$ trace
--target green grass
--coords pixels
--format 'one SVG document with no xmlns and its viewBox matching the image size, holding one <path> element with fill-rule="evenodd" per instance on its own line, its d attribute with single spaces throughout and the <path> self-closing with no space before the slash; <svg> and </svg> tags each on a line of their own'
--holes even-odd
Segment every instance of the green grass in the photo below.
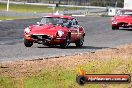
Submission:
<svg viewBox="0 0 132 88">
<path fill-rule="evenodd" d="M 55 68 L 55 70 L 54 71 L 46 70 L 42 71 L 40 75 L 26 78 L 24 84 L 25 82 L 25 87 L 23 88 L 40 88 L 44 87 L 49 88 L 80 88 L 80 84 L 79 86 L 75 81 L 75 80 L 77 73 L 76 68 L 72 69 L 67 69 Z M 86 70 L 87 72 L 87 73 L 91 74 L 89 73 L 96 74 L 109 74 L 107 73 L 111 74 L 116 71 L 116 69 L 120 67 L 121 66 L 127 67 L 127 70 L 126 67 L 124 71 L 124 68 L 118 69 L 119 70 L 125 73 L 132 73 L 132 68 L 127 66 L 127 65 L 132 63 L 132 60 L 126 62 L 126 61 L 120 59 L 116 59 L 116 58 L 106 62 L 102 62 L 98 61 L 90 62 L 82 66 L 81 68 Z M 83 86 L 81 87 L 83 88 L 102 88 L 102 85 L 100 84 L 87 84 Z M 108 85 L 112 87 L 110 88 L 128 88 L 128 84 L 110 84 Z"/>
<path fill-rule="evenodd" d="M 17 85 L 17 88 L 81 88 L 102 88 L 103 84 L 86 84 L 83 86 L 78 85 L 76 82 L 76 76 L 78 73 L 76 66 L 75 68 L 64 69 L 61 67 L 57 66 L 53 68 L 55 69 L 49 70 L 51 69 L 45 69 L 41 70 L 41 72 L 36 75 L 32 76 L 28 76 L 28 77 L 21 78 L 14 83 L 13 82 L 10 78 L 0 78 L 0 80 L 4 80 L 5 81 L 0 81 L 0 85 L 5 86 L 2 88 L 15 88 L 15 85 Z M 126 74 L 130 73 L 131 75 L 132 71 L 132 60 L 130 57 L 128 60 L 113 58 L 115 59 L 101 61 L 99 60 L 95 60 L 91 62 L 88 62 L 88 63 L 81 66 L 81 69 L 86 70 L 88 74 L 109 74 L 107 73 L 112 74 L 112 73 L 116 74 L 116 72 L 120 71 L 122 73 L 126 73 Z M 127 84 L 105 84 L 105 86 L 108 86 L 110 88 L 127 88 L 131 85 Z M 22 82 L 17 82 L 20 81 Z M 9 87 L 10 86 L 12 87 Z"/>
<path fill-rule="evenodd" d="M 25 84 L 25 88 L 34 88 L 32 87 L 37 88 L 44 88 L 42 87 L 49 88 L 68 88 L 68 86 L 74 84 L 75 75 L 73 71 L 70 72 L 65 70 L 58 70 L 54 71 L 46 71 L 42 73 L 42 74 L 38 76 L 34 76 L 30 78 L 30 77 L 26 79 Z M 39 85 L 36 85 L 37 84 Z"/>
<path fill-rule="evenodd" d="M 22 12 L 52 12 L 53 11 L 52 8 L 48 8 L 47 6 L 43 6 L 29 5 L 21 5 L 15 4 L 11 4 L 9 10 L 9 11 Z M 6 4 L 0 4 L 0 10 L 6 10 Z"/>
<path fill-rule="evenodd" d="M 53 12 L 53 7 L 38 5 L 26 5 L 22 4 L 24 5 L 20 4 L 19 5 L 17 4 L 10 4 L 10 8 L 9 9 L 10 11 L 21 12 L 44 12 L 42 13 L 49 12 Z M 57 9 L 56 7 L 54 11 L 61 10 L 61 11 L 66 10 L 78 10 L 82 8 L 68 7 L 58 7 Z M 0 10 L 6 10 L 6 4 L 1 4 L 0 2 Z"/>
<path fill-rule="evenodd" d="M 45 6 L 39 5 L 41 6 L 35 5 L 25 5 L 19 4 L 21 5 L 17 4 L 10 4 L 10 6 L 9 11 L 20 12 L 26 12 L 39 13 L 37 12 L 42 13 L 46 13 L 51 12 L 49 13 L 55 12 L 59 10 L 59 11 L 70 10 L 78 10 L 82 8 L 70 7 L 60 7 L 53 9 L 53 7 Z M 0 16 L 0 20 L 5 20 L 10 19 L 14 20 L 12 19 L 27 19 L 30 17 L 21 17 L 17 16 L 19 17 L 14 17 L 6 16 L 2 15 L 4 16 Z M 6 4 L 1 4 L 0 2 L 0 11 L 6 11 Z"/>
<path fill-rule="evenodd" d="M 28 19 L 30 18 L 24 17 L 16 17 L 4 16 L 0 16 L 0 20 L 8 20 L 21 19 Z"/>
<path fill-rule="evenodd" d="M 117 58 L 113 59 L 109 61 L 105 62 L 106 61 L 97 61 L 91 62 L 81 67 L 88 71 L 88 73 L 94 73 L 92 74 L 96 73 L 95 74 L 97 73 L 102 74 L 106 73 L 105 74 L 109 73 L 113 73 L 111 72 L 117 67 L 123 64 L 125 62 L 119 59 L 115 59 Z"/>
<path fill-rule="evenodd" d="M 14 81 L 12 81 L 14 80 L 9 77 L 0 77 L 0 88 L 16 88 L 15 85 Z"/>
<path fill-rule="evenodd" d="M 22 19 L 27 19 L 36 18 L 38 17 L 17 17 L 5 16 L 0 16 L 0 20 L 9 20 Z"/>
<path fill-rule="evenodd" d="M 43 71 L 40 75 L 36 76 L 34 76 L 26 78 L 24 84 L 25 84 L 24 88 L 80 88 L 80 84 L 79 86 L 76 82 L 76 78 L 77 72 L 73 69 L 66 70 L 64 69 L 58 68 L 53 71 L 47 70 L 48 71 Z M 88 84 L 89 88 L 93 88 L 94 87 L 99 88 L 100 85 L 99 85 L 95 84 L 97 85 L 93 85 L 89 86 Z M 87 85 L 84 85 L 83 88 L 87 88 Z"/>
</svg>

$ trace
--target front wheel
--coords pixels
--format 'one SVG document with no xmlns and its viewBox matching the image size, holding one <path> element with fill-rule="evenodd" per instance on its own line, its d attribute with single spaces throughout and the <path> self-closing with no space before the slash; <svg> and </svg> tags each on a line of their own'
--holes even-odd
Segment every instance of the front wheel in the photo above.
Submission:
<svg viewBox="0 0 132 88">
<path fill-rule="evenodd" d="M 78 41 L 75 42 L 76 47 L 82 47 L 83 46 L 84 38 L 85 37 L 81 37 Z"/>
<path fill-rule="evenodd" d="M 27 41 L 29 40 L 24 39 L 24 44 L 26 47 L 30 47 L 34 44 L 33 43 L 32 41 Z"/>
<path fill-rule="evenodd" d="M 112 30 L 118 30 L 119 28 L 119 26 L 112 26 Z"/>
<path fill-rule="evenodd" d="M 70 38 L 68 36 L 62 44 L 60 44 L 60 47 L 65 49 L 66 48 L 67 48 L 70 43 Z"/>
</svg>

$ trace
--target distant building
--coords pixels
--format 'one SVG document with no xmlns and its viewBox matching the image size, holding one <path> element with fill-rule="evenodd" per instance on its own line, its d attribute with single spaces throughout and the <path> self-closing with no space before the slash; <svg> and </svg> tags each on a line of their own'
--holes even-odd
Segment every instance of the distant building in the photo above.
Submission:
<svg viewBox="0 0 132 88">
<path fill-rule="evenodd" d="M 124 9 L 132 9 L 132 0 L 124 0 Z"/>
<path fill-rule="evenodd" d="M 108 16 L 112 16 L 116 15 L 116 8 L 112 7 L 109 7 L 108 10 Z"/>
</svg>

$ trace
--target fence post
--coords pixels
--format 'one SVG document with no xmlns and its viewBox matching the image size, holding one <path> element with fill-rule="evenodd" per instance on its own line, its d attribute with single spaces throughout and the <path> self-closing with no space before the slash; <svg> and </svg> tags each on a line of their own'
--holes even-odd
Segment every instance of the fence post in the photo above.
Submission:
<svg viewBox="0 0 132 88">
<path fill-rule="evenodd" d="M 9 0 L 7 2 L 7 11 L 9 11 Z"/>
</svg>

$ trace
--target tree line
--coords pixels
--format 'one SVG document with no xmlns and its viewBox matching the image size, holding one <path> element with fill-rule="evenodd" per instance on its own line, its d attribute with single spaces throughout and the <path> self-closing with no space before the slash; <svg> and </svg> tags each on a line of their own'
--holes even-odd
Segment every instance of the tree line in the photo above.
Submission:
<svg viewBox="0 0 132 88">
<path fill-rule="evenodd" d="M 64 4 L 77 5 L 82 5 L 89 6 L 87 5 L 96 6 L 114 6 L 112 7 L 116 6 L 119 7 L 123 7 L 124 3 L 124 0 L 11 0 L 14 1 L 22 1 L 26 2 L 39 3 L 45 3 L 58 4 Z"/>
</svg>

